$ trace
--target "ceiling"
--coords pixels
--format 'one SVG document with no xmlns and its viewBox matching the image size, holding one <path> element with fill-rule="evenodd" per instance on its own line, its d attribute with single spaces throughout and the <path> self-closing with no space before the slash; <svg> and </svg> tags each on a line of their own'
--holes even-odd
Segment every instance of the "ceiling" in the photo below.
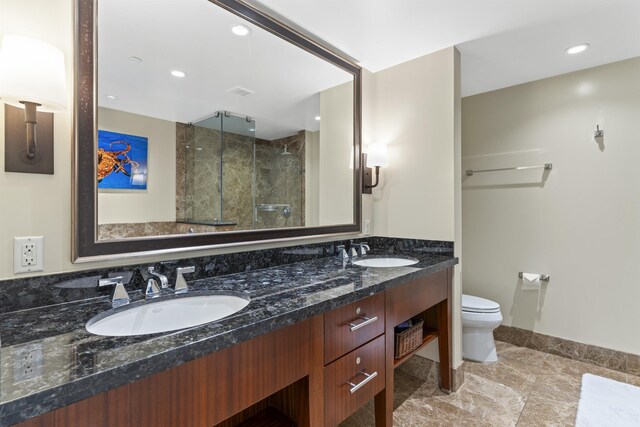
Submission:
<svg viewBox="0 0 640 427">
<path fill-rule="evenodd" d="M 281 138 L 303 129 L 318 130 L 319 92 L 350 80 L 347 73 L 253 25 L 245 23 L 252 30 L 248 37 L 236 37 L 229 29 L 241 19 L 205 0 L 100 0 L 98 26 L 98 101 L 100 106 L 173 121 L 196 122 L 221 110 L 256 119 L 256 136 L 265 139 Z M 247 0 L 313 37 L 327 43 L 373 72 L 452 46 L 458 46 L 462 59 L 462 95 L 466 96 L 633 57 L 640 56 L 640 0 Z M 566 55 L 566 47 L 583 42 L 591 43 L 591 48 L 578 55 Z M 256 92 L 246 96 L 238 96 L 228 91 L 237 85 Z M 174 69 L 186 71 L 186 78 L 177 79 L 168 73 Z M 142 57 L 142 62 L 131 61 L 130 56 Z M 117 97 L 109 101 L 107 94 Z"/>
<path fill-rule="evenodd" d="M 165 120 L 194 124 L 221 110 L 255 119 L 255 137 L 271 140 L 292 135 L 301 130 L 318 130 L 319 126 L 320 92 L 352 80 L 352 75 L 205 0 L 99 0 L 98 7 L 98 106 Z M 233 34 L 231 27 L 242 23 L 252 31 L 242 38 Z M 254 92 L 244 96 L 230 92 L 237 86 Z M 184 79 L 171 76 L 172 69 L 186 72 Z M 234 124 L 233 119 L 224 122 L 225 129 Z"/>
<path fill-rule="evenodd" d="M 640 0 L 248 0 L 255 5 L 271 11 L 356 59 L 366 69 L 376 72 L 415 58 L 452 46 L 457 46 L 461 53 L 462 95 L 466 96 L 633 57 L 640 56 Z M 567 55 L 564 51 L 567 47 L 584 42 L 591 44 L 591 48 L 579 55 Z"/>
</svg>

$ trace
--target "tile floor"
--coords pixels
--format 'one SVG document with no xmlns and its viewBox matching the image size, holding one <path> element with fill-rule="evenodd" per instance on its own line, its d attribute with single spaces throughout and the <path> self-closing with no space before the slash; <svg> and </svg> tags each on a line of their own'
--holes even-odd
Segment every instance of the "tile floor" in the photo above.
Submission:
<svg viewBox="0 0 640 427">
<path fill-rule="evenodd" d="M 579 400 L 582 374 L 589 373 L 640 386 L 640 377 L 501 342 L 497 342 L 499 361 L 493 364 L 483 364 L 471 362 L 464 362 L 465 380 L 463 385 L 455 394 L 447 395 L 438 390 L 436 366 L 425 358 L 414 357 L 396 370 L 394 426 L 406 427 L 453 426 L 573 426 Z M 373 406 L 371 401 L 343 423 L 340 427 L 374 427 Z"/>
</svg>

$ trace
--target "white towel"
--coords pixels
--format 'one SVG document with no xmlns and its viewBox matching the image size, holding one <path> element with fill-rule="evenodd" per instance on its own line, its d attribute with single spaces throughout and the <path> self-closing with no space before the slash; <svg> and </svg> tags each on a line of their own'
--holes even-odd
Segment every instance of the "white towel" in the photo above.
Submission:
<svg viewBox="0 0 640 427">
<path fill-rule="evenodd" d="M 582 386 L 576 421 L 576 427 L 636 427 L 640 426 L 640 387 L 585 373 L 582 378 Z"/>
</svg>

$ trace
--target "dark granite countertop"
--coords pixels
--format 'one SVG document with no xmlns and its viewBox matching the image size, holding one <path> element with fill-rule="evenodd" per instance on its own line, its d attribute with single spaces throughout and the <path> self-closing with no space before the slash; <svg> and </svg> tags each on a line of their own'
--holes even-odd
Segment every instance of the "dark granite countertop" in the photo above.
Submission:
<svg viewBox="0 0 640 427">
<path fill-rule="evenodd" d="M 451 267 L 457 263 L 451 252 L 416 251 L 403 253 L 395 251 L 394 256 L 406 256 L 418 259 L 419 263 L 406 267 L 384 268 L 362 268 L 332 257 L 327 257 L 257 270 L 189 281 L 190 295 L 200 292 L 229 292 L 246 294 L 252 299 L 248 306 L 232 316 L 200 326 L 167 333 L 129 337 L 106 337 L 92 335 L 85 330 L 85 324 L 91 317 L 112 308 L 108 298 L 102 297 L 50 305 L 0 314 L 0 426 L 6 426 L 55 409 L 242 342 L 425 275 Z M 27 369 L 33 370 L 26 380 L 20 371 L 24 366 L 23 358 L 27 353 L 41 358 L 41 363 L 31 361 Z M 142 292 L 131 292 L 132 302 L 145 303 Z M 370 253 L 370 258 L 380 254 Z"/>
</svg>

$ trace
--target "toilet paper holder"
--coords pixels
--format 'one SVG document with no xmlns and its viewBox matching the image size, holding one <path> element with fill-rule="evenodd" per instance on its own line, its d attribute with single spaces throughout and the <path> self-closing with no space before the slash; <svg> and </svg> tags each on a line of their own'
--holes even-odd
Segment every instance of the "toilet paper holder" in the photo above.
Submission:
<svg viewBox="0 0 640 427">
<path fill-rule="evenodd" d="M 539 279 L 540 281 L 549 282 L 550 278 L 550 276 L 545 274 L 539 274 L 540 278 Z M 524 272 L 519 272 L 517 276 L 521 279 L 523 279 L 523 276 Z"/>
</svg>

